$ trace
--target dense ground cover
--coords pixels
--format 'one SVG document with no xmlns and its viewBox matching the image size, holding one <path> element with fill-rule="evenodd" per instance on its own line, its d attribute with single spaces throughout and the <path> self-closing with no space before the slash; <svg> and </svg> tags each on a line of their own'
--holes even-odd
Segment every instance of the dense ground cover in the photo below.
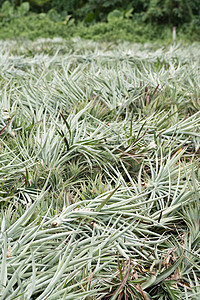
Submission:
<svg viewBox="0 0 200 300">
<path fill-rule="evenodd" d="M 1 88 L 0 113 L 0 160 L 1 250 L 0 287 L 1 299 L 174 299 L 199 299 L 200 258 L 199 253 L 200 198 L 199 193 L 200 100 L 199 96 L 200 82 L 199 72 L 200 54 L 200 44 L 186 46 L 176 45 L 160 48 L 155 44 L 101 43 L 79 40 L 65 41 L 61 39 L 41 40 L 33 42 L 0 41 Z"/>
</svg>

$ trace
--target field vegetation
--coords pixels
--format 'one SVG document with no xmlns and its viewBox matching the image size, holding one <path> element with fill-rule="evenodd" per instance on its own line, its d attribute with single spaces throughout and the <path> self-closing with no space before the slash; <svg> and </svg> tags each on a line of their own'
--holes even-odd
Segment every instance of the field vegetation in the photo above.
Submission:
<svg viewBox="0 0 200 300">
<path fill-rule="evenodd" d="M 199 171 L 200 125 L 200 47 L 198 43 L 187 46 L 176 44 L 161 48 L 158 44 L 102 43 L 77 39 L 67 40 L 57 38 L 32 41 L 0 41 L 0 48 L 0 98 L 0 216 L 1 224 L 0 299 L 35 299 L 40 300 L 75 299 L 143 299 L 172 300 L 200 298 L 200 175 Z"/>
</svg>

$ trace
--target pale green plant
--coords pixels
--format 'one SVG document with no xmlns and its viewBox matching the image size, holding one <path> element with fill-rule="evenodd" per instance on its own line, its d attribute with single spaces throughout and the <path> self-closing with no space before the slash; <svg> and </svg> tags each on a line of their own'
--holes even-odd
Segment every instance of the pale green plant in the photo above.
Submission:
<svg viewBox="0 0 200 300">
<path fill-rule="evenodd" d="M 156 45 L 109 44 L 77 39 L 67 41 L 57 38 L 32 42 L 0 41 L 0 179 L 1 231 L 0 294 L 2 299 L 119 299 L 199 299 L 200 258 L 199 253 L 200 238 L 199 233 L 199 149 L 200 145 L 199 86 L 199 45 L 186 46 L 178 45 L 161 48 Z"/>
</svg>

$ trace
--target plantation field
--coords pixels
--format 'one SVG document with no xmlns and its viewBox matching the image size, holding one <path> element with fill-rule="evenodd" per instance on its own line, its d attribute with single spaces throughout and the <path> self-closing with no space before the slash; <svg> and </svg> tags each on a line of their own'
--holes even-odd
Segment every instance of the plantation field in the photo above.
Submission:
<svg viewBox="0 0 200 300">
<path fill-rule="evenodd" d="M 31 42 L 0 41 L 0 92 L 0 186 L 1 224 L 0 299 L 34 299 L 41 300 L 72 299 L 104 299 L 155 299 L 159 300 L 200 299 L 200 174 L 199 170 L 200 146 L 200 44 L 161 47 L 157 44 L 99 43 L 77 39 L 66 41 L 56 37 L 52 40 L 42 39 Z"/>
</svg>

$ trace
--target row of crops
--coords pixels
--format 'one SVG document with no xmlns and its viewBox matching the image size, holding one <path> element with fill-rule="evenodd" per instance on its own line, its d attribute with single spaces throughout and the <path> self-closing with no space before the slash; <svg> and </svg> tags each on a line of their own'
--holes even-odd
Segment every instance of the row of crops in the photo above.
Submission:
<svg viewBox="0 0 200 300">
<path fill-rule="evenodd" d="M 200 124 L 200 45 L 194 44 L 189 46 L 175 45 L 162 48 L 155 44 L 99 43 L 77 39 L 66 41 L 58 38 L 53 40 L 43 39 L 31 42 L 0 41 L 0 208 L 1 229 L 0 236 L 1 251 L 0 272 L 0 299 L 36 299 L 40 300 L 69 299 L 120 299 L 157 299 L 161 300 L 200 299 L 200 196 L 199 192 Z"/>
</svg>

